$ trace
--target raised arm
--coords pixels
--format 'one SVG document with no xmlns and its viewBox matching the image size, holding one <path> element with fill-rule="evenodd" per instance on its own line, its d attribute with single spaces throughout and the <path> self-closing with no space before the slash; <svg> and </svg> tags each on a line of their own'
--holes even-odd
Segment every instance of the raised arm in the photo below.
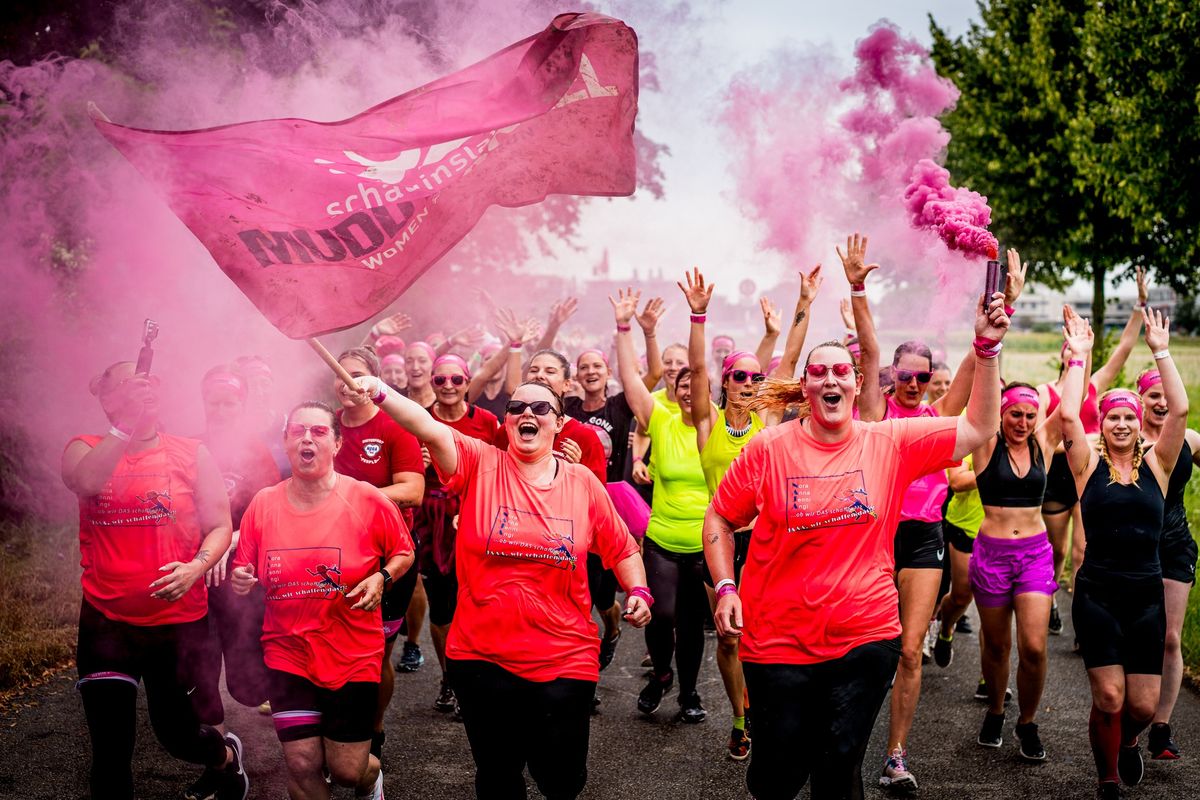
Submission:
<svg viewBox="0 0 1200 800">
<path fill-rule="evenodd" d="M 664 370 L 661 355 L 657 343 L 656 331 L 658 322 L 665 310 L 665 305 L 662 297 L 656 297 L 648 300 L 642 312 L 635 317 L 642 330 L 646 349 L 647 371 L 642 378 L 642 382 L 649 391 L 653 391 L 661 379 Z"/>
<path fill-rule="evenodd" d="M 477 373 L 472 376 L 466 398 L 468 402 L 473 403 L 483 394 L 489 382 L 514 359 L 519 367 L 522 349 L 525 342 L 525 328 L 516 318 L 512 311 L 506 308 L 495 308 L 496 327 L 502 338 L 502 347 L 481 365 Z"/>
<path fill-rule="evenodd" d="M 1073 475 L 1077 478 L 1085 474 L 1096 455 L 1093 448 L 1088 447 L 1086 435 L 1080 416 L 1080 411 L 1085 393 L 1085 364 L 1093 345 L 1093 335 L 1089 322 L 1076 314 L 1070 305 L 1064 305 L 1064 336 L 1067 342 L 1067 363 L 1059 409 L 1063 446 Z"/>
<path fill-rule="evenodd" d="M 444 474 L 454 474 L 457 470 L 457 451 L 454 442 L 451 428 L 436 420 L 420 405 L 397 392 L 389 390 L 384 382 L 373 376 L 357 377 L 360 393 L 356 400 L 363 403 L 374 402 L 401 426 L 426 446 L 432 460 Z"/>
<path fill-rule="evenodd" d="M 1143 313 L 1148 295 L 1145 271 L 1140 267 L 1136 267 L 1136 276 L 1138 291 L 1138 303 L 1134 308 L 1117 344 L 1106 363 L 1091 376 L 1091 383 L 1095 388 L 1097 394 L 1101 394 L 1111 387 L 1118 374 L 1123 368 L 1137 341 L 1138 335 L 1145 318 Z"/>
<path fill-rule="evenodd" d="M 553 348 L 554 341 L 562 325 L 575 313 L 578 303 L 577 298 L 570 297 L 562 301 L 554 302 L 543 335 L 535 347 L 534 351 Z"/>
<path fill-rule="evenodd" d="M 649 391 L 642 382 L 637 369 L 637 358 L 633 345 L 630 323 L 635 313 L 641 293 L 629 288 L 623 292 L 619 289 L 617 298 L 608 297 L 613 306 L 617 329 L 617 350 L 618 374 L 624 389 L 626 401 L 642 429 L 646 429 L 655 402 Z"/>
<path fill-rule="evenodd" d="M 484 337 L 484 330 L 478 325 L 473 325 L 456 332 L 439 344 L 435 350 L 436 355 L 440 357 L 451 351 L 453 347 L 460 346 L 465 348 L 474 346 L 483 341 Z"/>
<path fill-rule="evenodd" d="M 764 296 L 760 300 L 760 308 L 763 314 L 764 322 L 764 334 L 756 349 L 755 354 L 760 364 L 765 366 L 770 363 L 776 343 L 781 332 L 781 317 L 779 312 L 768 297 Z"/>
<path fill-rule="evenodd" d="M 932 408 L 941 416 L 958 416 L 966 406 L 974 384 L 974 375 L 976 367 L 976 357 L 969 351 L 960 363 L 952 381 L 945 394 L 932 404 Z"/>
<path fill-rule="evenodd" d="M 820 289 L 823 279 L 820 273 L 822 265 L 818 264 L 807 274 L 799 273 L 801 285 L 780 363 L 772 373 L 771 377 L 790 380 L 794 378 L 797 365 L 801 355 L 811 319 L 811 306 Z"/>
<path fill-rule="evenodd" d="M 385 318 L 370 328 L 364 338 L 360 346 L 373 345 L 380 337 L 388 335 L 398 335 L 403 331 L 412 327 L 411 317 L 403 312 L 399 312 Z"/>
<path fill-rule="evenodd" d="M 1169 338 L 1169 319 L 1156 310 L 1143 308 L 1142 313 L 1146 327 L 1145 338 L 1154 358 L 1162 380 L 1162 386 L 1169 410 L 1159 438 L 1152 451 L 1160 467 L 1159 483 L 1164 489 L 1179 456 L 1187 433 L 1188 399 L 1184 383 L 1168 350 Z"/>
<path fill-rule="evenodd" d="M 863 382 L 858 401 L 859 417 L 864 421 L 877 421 L 883 419 L 885 407 L 884 397 L 879 384 L 880 349 L 875 327 L 866 297 L 865 280 L 880 265 L 865 263 L 868 238 L 855 233 L 847 239 L 847 251 L 843 254 L 839 246 L 837 251 L 851 289 L 851 305 L 860 348 L 860 371 L 863 375 Z"/>
<path fill-rule="evenodd" d="M 954 459 L 960 459 L 994 436 L 999 427 L 1000 385 L 998 358 L 1002 341 L 1011 322 L 1004 311 L 1004 295 L 998 291 L 986 307 L 982 294 L 977 303 L 975 327 L 974 357 L 976 361 L 971 392 L 965 415 L 958 418 L 954 455 Z"/>
<path fill-rule="evenodd" d="M 704 276 L 696 267 L 689 273 L 685 273 L 686 287 L 679 281 L 677 285 L 683 293 L 691 311 L 691 321 L 689 337 L 688 355 L 691 383 L 692 420 L 696 430 L 698 448 L 702 450 L 711 432 L 715 413 L 712 409 L 710 384 L 707 367 L 705 323 L 707 310 L 715 284 L 705 282 Z"/>
</svg>

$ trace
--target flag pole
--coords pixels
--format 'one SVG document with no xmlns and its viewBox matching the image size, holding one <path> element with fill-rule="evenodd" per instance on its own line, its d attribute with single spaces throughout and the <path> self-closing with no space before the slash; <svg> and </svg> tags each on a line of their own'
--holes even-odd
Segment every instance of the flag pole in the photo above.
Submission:
<svg viewBox="0 0 1200 800">
<path fill-rule="evenodd" d="M 344 369 L 333 355 L 315 338 L 306 338 L 305 341 L 321 358 L 326 363 L 339 379 L 352 391 L 357 392 L 358 388 L 357 381 Z"/>
</svg>

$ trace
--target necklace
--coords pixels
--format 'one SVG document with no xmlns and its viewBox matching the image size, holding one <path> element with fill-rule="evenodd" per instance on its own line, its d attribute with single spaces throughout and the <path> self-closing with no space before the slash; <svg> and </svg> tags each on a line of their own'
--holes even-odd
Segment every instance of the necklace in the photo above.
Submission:
<svg viewBox="0 0 1200 800">
<path fill-rule="evenodd" d="M 744 428 L 738 429 L 731 427 L 727 421 L 725 426 L 729 435 L 736 438 L 746 435 L 750 430 L 752 426 L 752 422 L 748 422 Z"/>
</svg>

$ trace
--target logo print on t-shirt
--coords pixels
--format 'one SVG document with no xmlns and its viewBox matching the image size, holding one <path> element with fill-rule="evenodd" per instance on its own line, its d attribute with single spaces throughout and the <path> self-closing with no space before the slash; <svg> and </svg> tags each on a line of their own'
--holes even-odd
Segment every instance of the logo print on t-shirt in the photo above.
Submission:
<svg viewBox="0 0 1200 800">
<path fill-rule="evenodd" d="M 861 469 L 850 472 L 828 476 L 801 476 L 788 478 L 788 487 L 786 517 L 788 531 L 801 531 L 819 528 L 866 524 L 877 517 L 874 507 L 870 503 Z"/>
<path fill-rule="evenodd" d="M 268 600 L 282 600 L 319 597 L 326 599 L 347 593 L 347 586 L 342 582 L 341 549 L 336 547 L 308 547 L 310 548 L 271 549 L 266 551 L 266 564 L 265 575 Z"/>
<path fill-rule="evenodd" d="M 88 500 L 88 516 L 93 525 L 101 526 L 156 527 L 174 522 L 176 518 L 171 496 L 170 477 L 164 474 L 119 473 L 112 476 L 103 490 Z M 160 487 L 156 489 L 146 489 L 147 485 Z"/>
<path fill-rule="evenodd" d="M 360 456 L 360 460 L 364 463 L 371 464 L 375 464 L 379 462 L 379 456 L 383 448 L 383 439 L 365 439 L 363 442 L 363 452 Z"/>
<path fill-rule="evenodd" d="M 576 557 L 574 546 L 573 520 L 565 518 L 543 517 L 530 512 L 502 505 L 497 512 L 489 532 L 486 548 L 487 555 L 536 561 L 563 570 L 576 568 Z"/>
</svg>

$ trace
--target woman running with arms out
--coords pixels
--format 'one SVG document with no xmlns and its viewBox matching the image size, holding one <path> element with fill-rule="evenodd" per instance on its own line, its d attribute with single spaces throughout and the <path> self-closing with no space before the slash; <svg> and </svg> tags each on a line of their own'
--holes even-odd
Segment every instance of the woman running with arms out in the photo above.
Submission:
<svg viewBox="0 0 1200 800">
<path fill-rule="evenodd" d="M 523 770 L 526 765 L 542 793 L 554 800 L 575 798 L 585 787 L 591 704 L 598 677 L 598 629 L 592 618 L 585 563 L 587 552 L 597 552 L 628 593 L 625 618 L 640 628 L 649 620 L 651 600 L 636 543 L 619 518 L 601 482 L 584 467 L 553 455 L 554 438 L 563 426 L 561 395 L 542 382 L 518 385 L 506 409 L 505 424 L 510 444 L 506 451 L 462 434 L 431 418 L 424 410 L 372 379 L 361 379 L 361 389 L 425 445 L 444 484 L 462 498 L 456 547 L 460 597 L 447 644 L 448 675 L 458 699 L 476 767 L 475 790 L 480 799 L 514 800 L 527 797 Z M 538 734 L 516 735 L 514 721 Z"/>
<path fill-rule="evenodd" d="M 757 800 L 794 799 L 811 775 L 813 799 L 863 797 L 861 765 L 871 731 L 901 654 L 897 588 L 892 579 L 894 534 L 904 493 L 911 481 L 959 460 L 994 434 L 1000 404 L 996 357 L 1009 323 L 998 292 L 986 307 L 982 296 L 976 307 L 974 380 L 965 416 L 892 419 L 872 424 L 851 419 L 863 378 L 842 342 L 833 341 L 810 350 L 801 381 L 769 382 L 759 401 L 774 409 L 803 400 L 800 420 L 760 432 L 728 470 L 706 514 L 704 542 L 708 567 L 720 588 L 716 619 L 719 634 L 741 636 L 740 653 L 754 715 L 754 750 L 746 784 Z M 734 531 L 756 518 L 741 586 L 730 585 L 734 572 Z"/>
<path fill-rule="evenodd" d="M 1137 736 L 1151 723 L 1159 700 L 1166 626 L 1163 579 L 1159 556 L 1165 499 L 1170 477 L 1185 442 L 1188 401 L 1185 388 L 1168 350 L 1168 323 L 1159 312 L 1144 310 L 1145 337 L 1160 373 L 1164 397 L 1169 409 L 1155 445 L 1147 451 L 1141 439 L 1143 404 L 1136 392 L 1120 389 L 1109 390 L 1099 397 L 1100 437 L 1095 448 L 1089 447 L 1079 409 L 1084 397 L 1085 364 L 1094 340 L 1089 324 L 1065 305 L 1064 324 L 1070 352 L 1060 411 L 1064 447 L 1080 498 L 1080 508 L 1088 538 L 1084 562 L 1077 575 L 1073 603 L 1073 621 L 1090 682 L 1093 702 L 1088 730 L 1099 776 L 1098 798 L 1119 798 L 1119 782 L 1136 786 L 1145 771 Z"/>
</svg>

